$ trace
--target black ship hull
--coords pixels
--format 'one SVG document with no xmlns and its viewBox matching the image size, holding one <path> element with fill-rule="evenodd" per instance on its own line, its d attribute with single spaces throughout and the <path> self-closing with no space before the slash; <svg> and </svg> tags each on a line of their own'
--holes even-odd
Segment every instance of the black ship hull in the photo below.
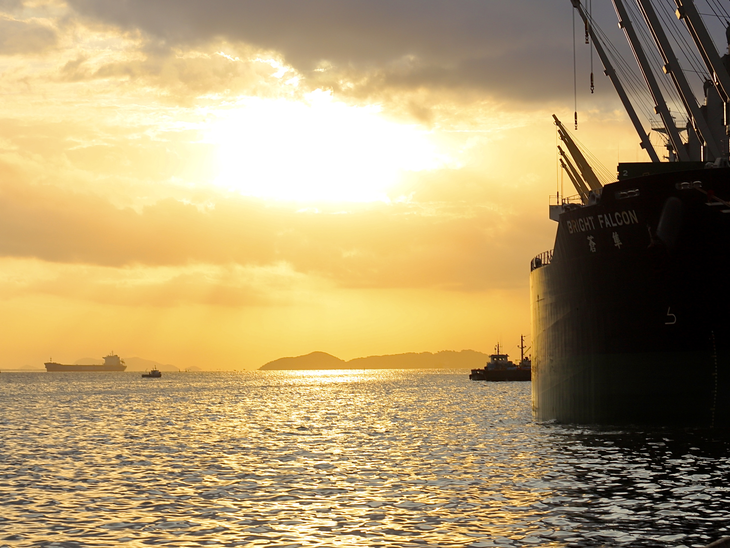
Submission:
<svg viewBox="0 0 730 548">
<path fill-rule="evenodd" d="M 45 367 L 47 372 L 120 372 L 125 371 L 126 365 L 122 364 L 114 365 L 87 365 L 65 364 L 61 364 L 53 362 L 45 362 Z"/>
<path fill-rule="evenodd" d="M 597 204 L 566 209 L 560 216 L 554 251 L 534 259 L 530 277 L 533 348 L 532 400 L 536 420 L 586 424 L 647 424 L 706 427 L 730 427 L 730 206 L 730 168 L 657 174 L 631 178 L 605 186 Z"/>
<path fill-rule="evenodd" d="M 501 370 L 473 369 L 469 376 L 470 380 L 485 381 L 504 382 L 531 381 L 531 371 L 528 369 L 511 369 Z"/>
</svg>

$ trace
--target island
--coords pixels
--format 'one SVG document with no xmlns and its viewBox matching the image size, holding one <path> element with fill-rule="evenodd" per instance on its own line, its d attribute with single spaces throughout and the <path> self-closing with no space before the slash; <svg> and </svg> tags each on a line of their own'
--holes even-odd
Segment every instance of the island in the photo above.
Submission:
<svg viewBox="0 0 730 548">
<path fill-rule="evenodd" d="M 324 352 L 316 351 L 305 355 L 294 357 L 284 357 L 267 363 L 258 370 L 321 370 L 354 369 L 470 369 L 484 367 L 490 356 L 481 352 L 470 350 L 461 351 L 442 351 L 435 353 L 428 352 L 370 356 L 351 359 L 346 361 Z"/>
</svg>

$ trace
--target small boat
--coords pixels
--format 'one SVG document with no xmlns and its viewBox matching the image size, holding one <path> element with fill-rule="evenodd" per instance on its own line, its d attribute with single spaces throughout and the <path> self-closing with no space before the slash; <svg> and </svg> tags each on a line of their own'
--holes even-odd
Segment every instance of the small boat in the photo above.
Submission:
<svg viewBox="0 0 730 548">
<path fill-rule="evenodd" d="M 500 353 L 500 347 L 497 343 L 495 354 L 490 355 L 490 360 L 484 368 L 476 369 L 472 369 L 469 376 L 470 380 L 501 381 L 531 381 L 531 362 L 530 358 L 525 356 L 524 352 L 526 348 L 524 344 L 524 336 L 521 336 L 521 359 L 518 365 L 509 360 L 509 355 Z"/>
<path fill-rule="evenodd" d="M 142 375 L 143 378 L 161 378 L 162 374 L 160 370 L 159 371 L 156 367 L 154 368 L 148 372 L 143 374 Z"/>
</svg>

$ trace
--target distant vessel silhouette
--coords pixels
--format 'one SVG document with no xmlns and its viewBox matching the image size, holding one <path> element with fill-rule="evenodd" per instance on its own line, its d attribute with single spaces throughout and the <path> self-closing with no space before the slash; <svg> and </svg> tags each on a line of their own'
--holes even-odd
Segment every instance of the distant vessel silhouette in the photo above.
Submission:
<svg viewBox="0 0 730 548">
<path fill-rule="evenodd" d="M 521 336 L 521 359 L 518 365 L 508 359 L 509 355 L 500 353 L 500 347 L 498 343 L 496 346 L 496 352 L 488 357 L 491 358 L 484 368 L 472 369 L 469 376 L 470 380 L 499 381 L 531 381 L 531 362 L 530 358 L 525 356 L 524 352 L 526 348 L 524 341 L 524 336 Z"/>
<path fill-rule="evenodd" d="M 50 361 L 44 364 L 46 368 L 47 372 L 63 372 L 67 371 L 72 372 L 83 372 L 112 371 L 125 371 L 126 365 L 122 359 L 117 354 L 109 354 L 103 358 L 105 363 L 101 364 L 86 365 L 72 364 L 61 364 L 56 362 Z"/>
</svg>

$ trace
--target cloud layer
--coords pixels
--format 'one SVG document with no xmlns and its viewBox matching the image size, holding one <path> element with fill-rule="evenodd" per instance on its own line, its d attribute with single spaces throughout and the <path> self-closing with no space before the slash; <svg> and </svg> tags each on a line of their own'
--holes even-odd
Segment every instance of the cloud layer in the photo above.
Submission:
<svg viewBox="0 0 730 548">
<path fill-rule="evenodd" d="M 79 14 L 133 32 L 141 30 L 155 47 L 188 49 L 219 40 L 248 44 L 264 50 L 279 52 L 287 62 L 308 78 L 336 86 L 345 78 L 348 85 L 373 93 L 386 87 L 401 89 L 472 89 L 503 100 L 548 101 L 567 94 L 572 88 L 570 57 L 570 9 L 568 3 L 555 0 L 547 2 L 483 0 L 462 0 L 457 3 L 441 0 L 312 0 L 305 2 L 294 0 L 219 1 L 212 5 L 203 2 L 186 0 L 130 0 L 110 3 L 87 0 L 71 0 L 70 4 Z"/>
<path fill-rule="evenodd" d="M 520 219 L 485 206 L 471 207 L 469 216 L 459 207 L 454 216 L 416 206 L 369 205 L 351 208 L 350 213 L 298 212 L 283 206 L 263 206 L 262 202 L 236 198 L 220 199 L 209 211 L 168 198 L 138 211 L 115 207 L 100 198 L 46 187 L 4 184 L 0 187 L 0 255 L 62 263 L 74 263 L 112 267 L 184 267 L 190 264 L 231 265 L 272 268 L 283 263 L 295 272 L 328 279 L 342 287 L 408 288 L 413 287 L 470 291 L 512 287 L 516 282 L 510 272 L 523 269 L 527 250 L 504 242 L 527 241 L 543 220 Z M 507 228 L 518 230 L 506 236 Z"/>
</svg>

